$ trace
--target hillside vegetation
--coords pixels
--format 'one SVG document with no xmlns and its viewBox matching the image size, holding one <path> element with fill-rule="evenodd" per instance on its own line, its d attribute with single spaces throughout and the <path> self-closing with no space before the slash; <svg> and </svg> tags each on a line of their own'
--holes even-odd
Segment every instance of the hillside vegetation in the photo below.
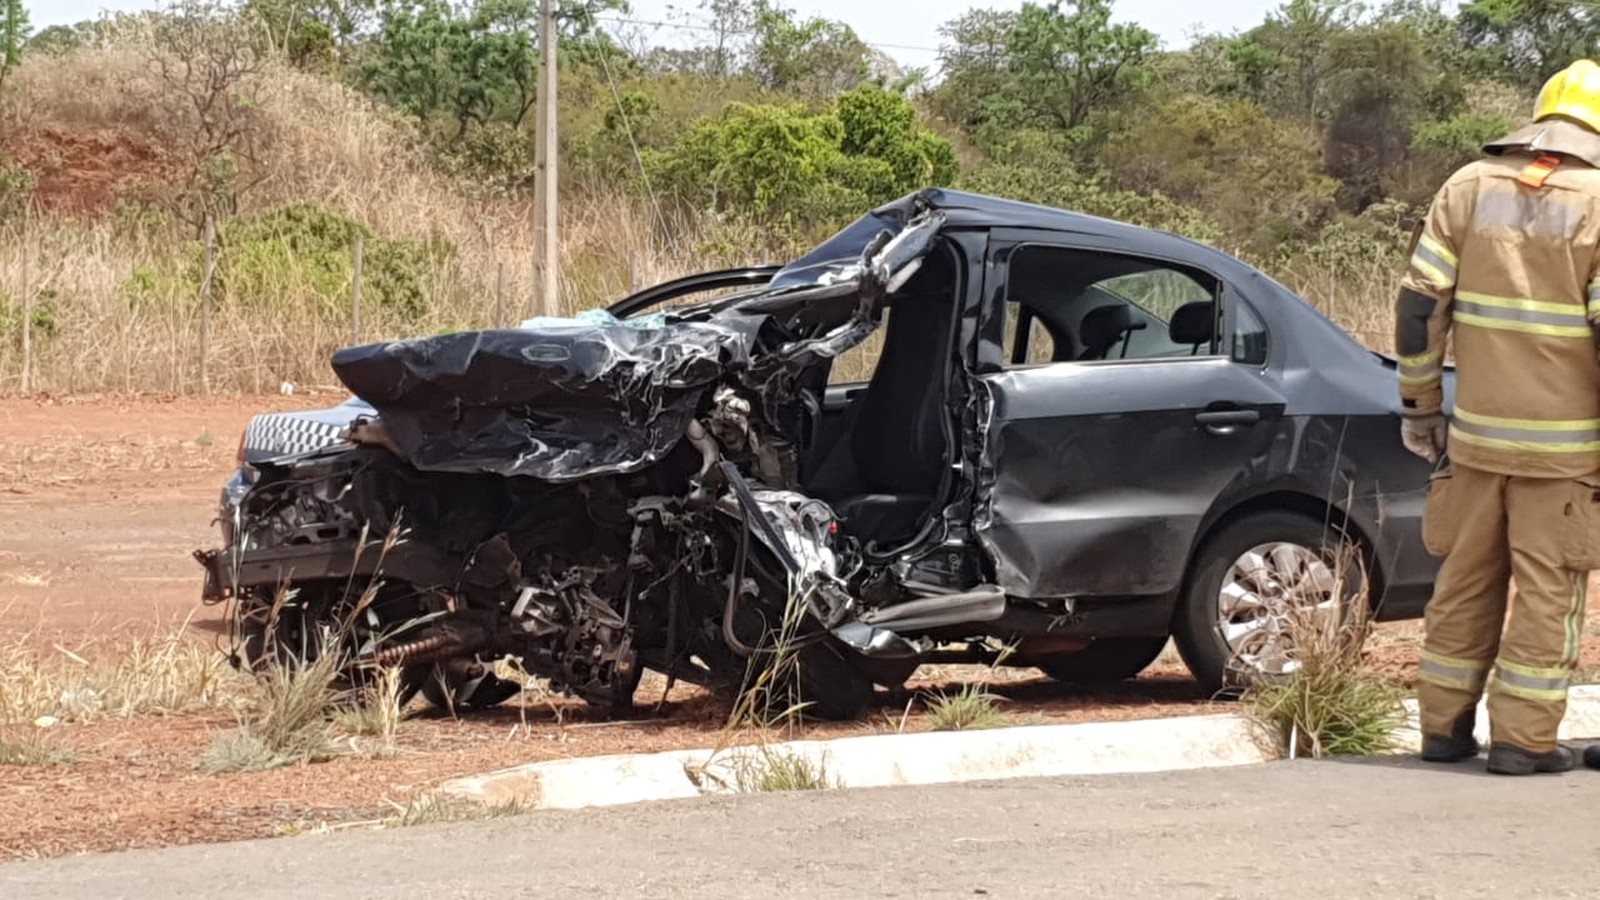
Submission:
<svg viewBox="0 0 1600 900">
<path fill-rule="evenodd" d="M 1260 265 L 1364 339 L 1381 348 L 1410 228 L 1441 178 L 1527 114 L 1541 81 L 1600 41 L 1600 14 L 1565 0 L 1398 1 L 1378 6 L 1333 0 L 1291 0 L 1246 33 L 1202 36 L 1185 50 L 1163 50 L 1150 32 L 1121 20 L 1111 0 L 1026 2 L 1019 11 L 972 10 L 944 26 L 940 72 L 905 71 L 842 23 L 808 18 L 768 0 L 705 0 L 668 23 L 639 23 L 622 0 L 561 0 L 562 297 L 570 311 L 606 302 L 633 288 L 705 267 L 782 260 L 880 202 L 930 184 L 959 187 L 1106 215 L 1203 239 Z M 329 385 L 328 353 L 352 340 L 351 292 L 357 236 L 363 245 L 361 340 L 514 321 L 533 313 L 537 0 L 184 0 L 159 11 L 31 32 L 18 0 L 0 0 L 0 392 L 21 388 L 26 331 L 34 390 L 193 391 L 200 388 L 204 222 L 215 222 L 217 238 L 207 377 L 211 390 L 272 390 L 282 381 Z"/>
</svg>

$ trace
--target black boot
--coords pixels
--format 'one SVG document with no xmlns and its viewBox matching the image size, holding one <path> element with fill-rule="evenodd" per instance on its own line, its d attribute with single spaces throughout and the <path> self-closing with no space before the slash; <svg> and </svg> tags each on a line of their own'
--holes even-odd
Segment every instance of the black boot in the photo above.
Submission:
<svg viewBox="0 0 1600 900">
<path fill-rule="evenodd" d="M 1592 744 L 1585 748 L 1582 759 L 1585 766 L 1592 769 L 1600 769 L 1600 744 Z"/>
<path fill-rule="evenodd" d="M 1574 768 L 1575 758 L 1571 750 L 1558 745 L 1554 751 L 1542 754 L 1535 754 L 1514 745 L 1497 743 L 1490 746 L 1487 767 L 1489 772 L 1504 775 L 1523 775 L 1566 772 Z"/>
<path fill-rule="evenodd" d="M 1457 718 L 1449 735 L 1424 735 L 1422 743 L 1422 759 L 1429 762 L 1454 763 L 1477 756 L 1481 749 L 1473 734 L 1476 721 L 1476 708 L 1471 708 Z"/>
</svg>

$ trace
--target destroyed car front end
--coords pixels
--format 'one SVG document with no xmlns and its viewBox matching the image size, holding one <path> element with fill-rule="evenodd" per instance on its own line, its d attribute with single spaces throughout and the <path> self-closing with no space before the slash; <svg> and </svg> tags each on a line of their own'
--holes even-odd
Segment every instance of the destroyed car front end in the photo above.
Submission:
<svg viewBox="0 0 1600 900">
<path fill-rule="evenodd" d="M 690 682 L 735 689 L 784 652 L 798 670 L 787 686 L 824 715 L 855 716 L 871 695 L 871 660 L 913 658 L 919 649 L 881 612 L 869 626 L 861 590 L 871 567 L 828 503 L 803 493 L 799 473 L 833 360 L 878 327 L 881 301 L 916 274 L 944 219 L 933 209 L 904 220 L 874 217 L 872 232 L 851 231 L 826 252 L 854 249 L 856 258 L 818 260 L 783 271 L 770 284 L 726 299 L 632 320 L 601 314 L 526 323 L 524 328 L 448 334 L 344 349 L 332 361 L 339 379 L 377 414 L 353 419 L 343 444 L 253 464 L 254 482 L 234 495 L 228 546 L 198 555 L 207 572 L 204 599 L 233 603 L 244 663 L 305 658 L 337 646 L 350 667 L 398 666 L 410 687 L 454 707 L 499 702 L 509 688 L 491 673 L 494 660 L 514 656 L 527 672 L 606 711 L 627 706 L 644 667 Z M 997 588 L 901 594 L 893 599 L 935 599 L 908 611 L 917 626 L 998 616 L 1005 602 Z"/>
</svg>

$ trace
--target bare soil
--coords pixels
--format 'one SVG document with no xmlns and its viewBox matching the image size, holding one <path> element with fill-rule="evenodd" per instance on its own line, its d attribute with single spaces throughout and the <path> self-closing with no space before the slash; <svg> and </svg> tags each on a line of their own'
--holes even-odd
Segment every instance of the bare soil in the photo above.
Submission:
<svg viewBox="0 0 1600 900">
<path fill-rule="evenodd" d="M 216 734 L 236 724 L 220 716 L 147 717 L 61 724 L 47 730 L 52 744 L 73 751 L 69 764 L 7 767 L 0 779 L 0 859 L 265 836 L 383 817 L 446 778 L 540 759 L 718 745 L 728 711 L 694 688 L 676 687 L 663 704 L 659 679 L 641 685 L 637 721 L 594 723 L 578 703 L 516 705 L 459 718 L 422 711 L 402 724 L 395 753 L 387 758 L 352 756 L 318 764 L 250 774 L 205 775 L 197 764 Z M 0 590 L 0 642 L 34 642 L 42 652 L 187 627 L 197 640 L 218 641 L 221 610 L 199 604 L 200 569 L 189 554 L 215 541 L 212 519 L 221 483 L 231 469 L 239 435 L 250 415 L 259 410 L 302 408 L 337 402 L 338 395 L 265 397 L 0 399 Z M 1137 681 L 1090 692 L 1057 684 L 1026 668 L 988 673 L 967 667 L 924 667 L 907 693 L 883 696 L 881 710 L 857 724 L 808 727 L 805 736 L 822 737 L 929 728 L 919 695 L 986 678 L 1015 722 L 1099 721 L 1225 711 L 1230 705 L 1209 702 L 1170 652 Z M 1414 679 L 1415 625 L 1385 626 L 1374 644 L 1373 656 L 1402 683 Z M 1585 664 L 1600 665 L 1600 638 L 1586 639 Z"/>
<path fill-rule="evenodd" d="M 6 157 L 35 175 L 34 197 L 42 211 L 75 215 L 110 214 L 119 198 L 135 198 L 177 178 L 178 167 L 157 143 L 125 127 L 73 132 L 49 126 L 33 133 L 20 129 L 10 134 L 0 133 L 0 157 Z"/>
</svg>

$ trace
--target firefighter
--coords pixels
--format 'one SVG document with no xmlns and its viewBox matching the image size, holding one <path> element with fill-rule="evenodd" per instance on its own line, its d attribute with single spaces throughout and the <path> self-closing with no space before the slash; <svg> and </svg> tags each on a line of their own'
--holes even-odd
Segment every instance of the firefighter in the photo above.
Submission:
<svg viewBox="0 0 1600 900">
<path fill-rule="evenodd" d="M 1588 573 L 1600 564 L 1600 277 L 1600 64 L 1582 59 L 1548 80 L 1538 96 L 1533 123 L 1485 146 L 1484 156 L 1453 173 L 1437 192 L 1418 231 L 1396 304 L 1396 336 L 1404 445 L 1435 465 L 1422 526 L 1428 550 L 1444 559 L 1426 614 L 1419 689 L 1424 760 L 1452 763 L 1475 757 L 1482 749 L 1474 738 L 1476 706 L 1487 689 L 1490 732 L 1487 769 L 1515 775 L 1568 771 L 1575 763 L 1573 751 L 1556 743 L 1583 628 Z M 1457 387 L 1449 419 L 1443 413 L 1442 377 L 1447 338 L 1453 341 Z"/>
</svg>

